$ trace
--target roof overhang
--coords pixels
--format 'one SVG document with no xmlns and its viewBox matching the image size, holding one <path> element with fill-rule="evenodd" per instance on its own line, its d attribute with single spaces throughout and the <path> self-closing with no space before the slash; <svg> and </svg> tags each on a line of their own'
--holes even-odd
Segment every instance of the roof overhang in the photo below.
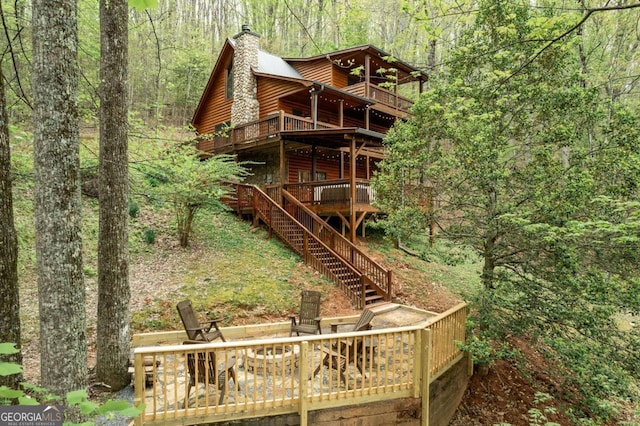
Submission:
<svg viewBox="0 0 640 426">
<path fill-rule="evenodd" d="M 321 59 L 327 59 L 331 61 L 340 61 L 352 57 L 357 57 L 361 54 L 363 58 L 367 54 L 380 58 L 390 57 L 394 58 L 393 66 L 408 75 L 412 75 L 414 80 L 421 80 L 425 81 L 429 78 L 427 73 L 403 61 L 375 46 L 370 44 L 368 44 L 322 54 L 306 58 L 284 58 L 284 60 L 290 63 L 293 62 L 300 62 L 315 61 Z"/>
<path fill-rule="evenodd" d="M 369 146 L 375 146 L 382 147 L 382 142 L 385 136 L 384 134 L 374 131 L 361 128 L 336 128 L 334 129 L 323 129 L 303 130 L 281 131 L 281 138 L 286 141 L 291 140 L 305 144 L 315 146 L 326 147 L 336 149 L 350 146 L 352 139 L 359 143 L 365 143 Z"/>
</svg>

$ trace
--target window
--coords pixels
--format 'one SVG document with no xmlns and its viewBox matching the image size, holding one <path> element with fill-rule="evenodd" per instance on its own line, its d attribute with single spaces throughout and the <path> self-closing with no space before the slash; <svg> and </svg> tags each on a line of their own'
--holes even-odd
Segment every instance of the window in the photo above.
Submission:
<svg viewBox="0 0 640 426">
<path fill-rule="evenodd" d="M 234 72 L 233 67 L 233 63 L 232 61 L 226 71 L 226 98 L 229 99 L 233 99 Z"/>
<path fill-rule="evenodd" d="M 214 132 L 215 136 L 227 137 L 228 136 L 228 132 L 230 128 L 230 121 L 229 121 L 215 125 Z"/>
<path fill-rule="evenodd" d="M 298 182 L 302 183 L 303 182 L 307 182 L 311 181 L 311 172 L 308 170 L 299 170 L 298 173 Z"/>
<path fill-rule="evenodd" d="M 311 171 L 309 170 L 299 170 L 298 173 L 298 182 L 302 183 L 303 182 L 308 182 L 312 181 L 311 176 Z M 321 171 L 323 172 L 316 172 L 316 181 L 320 181 L 327 180 L 327 172 Z"/>
</svg>

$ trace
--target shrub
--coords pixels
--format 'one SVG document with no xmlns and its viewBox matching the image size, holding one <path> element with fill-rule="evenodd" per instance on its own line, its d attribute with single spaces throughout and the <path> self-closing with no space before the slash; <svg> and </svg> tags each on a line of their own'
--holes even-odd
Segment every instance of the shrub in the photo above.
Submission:
<svg viewBox="0 0 640 426">
<path fill-rule="evenodd" d="M 143 235 L 143 239 L 145 243 L 150 244 L 150 245 L 155 243 L 156 239 L 156 233 L 154 229 L 148 228 L 144 231 Z"/>
<path fill-rule="evenodd" d="M 137 218 L 139 211 L 139 205 L 134 201 L 129 201 L 128 206 L 128 212 L 130 217 L 133 218 Z"/>
</svg>

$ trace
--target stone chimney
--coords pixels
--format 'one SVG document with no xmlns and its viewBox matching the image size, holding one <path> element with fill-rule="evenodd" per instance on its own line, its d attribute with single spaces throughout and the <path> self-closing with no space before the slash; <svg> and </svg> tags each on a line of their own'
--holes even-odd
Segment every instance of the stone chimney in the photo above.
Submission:
<svg viewBox="0 0 640 426">
<path fill-rule="evenodd" d="M 250 31 L 249 25 L 243 25 L 241 32 L 233 37 L 236 41 L 233 61 L 233 101 L 231 115 L 231 126 L 237 126 L 255 120 L 259 119 L 259 104 L 257 100 L 257 86 L 256 79 L 252 72 L 252 67 L 258 67 L 259 35 Z"/>
</svg>

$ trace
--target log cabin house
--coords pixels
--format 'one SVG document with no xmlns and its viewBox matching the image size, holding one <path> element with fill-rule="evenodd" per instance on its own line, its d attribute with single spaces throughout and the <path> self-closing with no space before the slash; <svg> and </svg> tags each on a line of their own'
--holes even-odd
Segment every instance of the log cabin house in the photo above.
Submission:
<svg viewBox="0 0 640 426">
<path fill-rule="evenodd" d="M 372 203 L 376 196 L 369 182 L 384 154 L 382 140 L 395 121 L 408 116 L 413 103 L 410 98 L 422 92 L 427 75 L 406 63 L 396 59 L 373 45 L 364 45 L 306 58 L 284 58 L 259 50 L 259 36 L 245 25 L 240 33 L 225 42 L 191 121 L 197 133 L 197 146 L 201 151 L 212 154 L 236 154 L 238 161 L 252 162 L 252 176 L 247 182 L 256 185 L 243 196 L 239 188 L 236 208 L 250 211 L 272 226 L 272 208 L 260 209 L 255 197 L 260 188 L 289 213 L 296 207 L 295 222 L 303 222 L 300 211 L 304 210 L 316 225 L 306 226 L 317 234 L 330 223 L 339 228 L 351 243 L 355 244 L 358 226 L 364 230 L 364 220 L 377 210 Z M 351 246 L 346 254 L 340 251 L 332 236 L 319 238 L 333 251 L 344 255 L 354 268 L 367 275 L 389 275 L 380 284 L 388 299 L 391 286 L 390 272 L 353 265 L 355 257 L 363 257 Z M 286 224 L 282 224 L 282 231 L 277 233 L 284 239 L 299 239 L 299 253 L 305 257 L 313 248 L 302 234 L 292 238 Z M 357 297 L 356 304 L 365 304 L 364 294 Z M 242 205 L 243 197 L 252 199 Z"/>
</svg>

